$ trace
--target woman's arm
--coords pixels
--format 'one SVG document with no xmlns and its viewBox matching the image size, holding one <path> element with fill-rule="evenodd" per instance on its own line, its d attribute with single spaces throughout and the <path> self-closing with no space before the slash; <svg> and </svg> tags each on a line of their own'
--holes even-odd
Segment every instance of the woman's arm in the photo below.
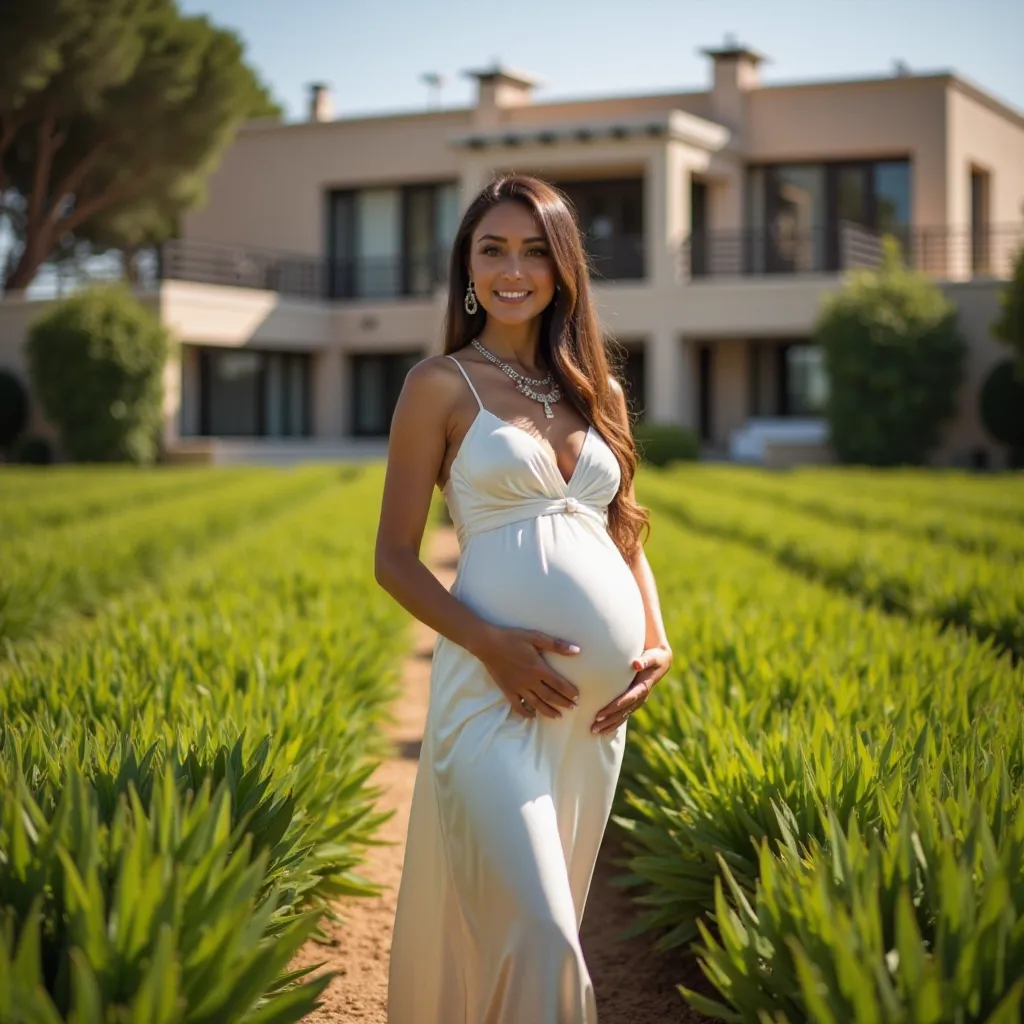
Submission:
<svg viewBox="0 0 1024 1024">
<path fill-rule="evenodd" d="M 549 717 L 559 717 L 559 708 L 573 706 L 578 689 L 545 662 L 538 651 L 549 650 L 564 654 L 578 653 L 574 646 L 536 631 L 505 629 L 489 623 L 452 595 L 419 558 L 432 496 L 447 450 L 451 412 L 464 397 L 465 385 L 455 367 L 442 366 L 443 356 L 425 359 L 410 370 L 397 403 L 390 431 L 387 465 L 375 551 L 375 575 L 377 582 L 417 619 L 474 655 L 484 664 L 517 713 L 533 717 L 520 703 L 521 696 L 531 708 Z"/>
<path fill-rule="evenodd" d="M 645 702 L 652 688 L 665 674 L 671 665 L 673 657 L 663 622 L 656 582 L 642 545 L 639 540 L 628 562 L 643 599 L 646 627 L 644 653 L 632 664 L 637 673 L 626 691 L 597 713 L 592 729 L 595 734 L 609 733 L 618 728 L 630 713 Z M 621 421 L 628 425 L 628 414 L 624 392 L 618 382 L 613 380 L 612 391 L 616 398 L 616 408 Z M 632 481 L 627 494 L 635 501 L 635 491 Z"/>
</svg>

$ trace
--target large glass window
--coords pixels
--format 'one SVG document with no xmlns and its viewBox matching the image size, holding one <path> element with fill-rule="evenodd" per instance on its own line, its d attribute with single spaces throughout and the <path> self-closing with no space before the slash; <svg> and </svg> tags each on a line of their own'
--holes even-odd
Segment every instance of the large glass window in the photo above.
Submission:
<svg viewBox="0 0 1024 1024">
<path fill-rule="evenodd" d="M 766 251 L 766 266 L 769 271 L 784 272 L 821 270 L 823 266 L 825 206 L 825 181 L 824 168 L 819 165 L 781 165 L 767 169 L 765 204 L 767 217 L 768 243 Z"/>
<path fill-rule="evenodd" d="M 607 279 L 635 279 L 644 277 L 643 214 L 643 180 L 639 178 L 610 180 L 559 180 L 554 183 L 568 198 L 576 210 L 582 239 L 596 277 Z"/>
<path fill-rule="evenodd" d="M 824 353 L 820 346 L 812 343 L 789 343 L 783 347 L 785 363 L 785 396 L 783 414 L 794 416 L 819 416 L 824 414 L 829 392 L 828 382 L 824 361 Z"/>
<path fill-rule="evenodd" d="M 880 231 L 901 231 L 911 224 L 910 164 L 906 161 L 876 162 L 873 166 L 874 203 L 875 207 L 873 226 Z"/>
<path fill-rule="evenodd" d="M 330 269 L 331 296 L 338 298 L 387 298 L 405 295 L 430 295 L 436 281 L 442 280 L 460 215 L 457 186 L 446 183 L 332 192 L 329 198 L 328 258 Z"/>
<path fill-rule="evenodd" d="M 387 436 L 390 430 L 392 416 L 407 373 L 423 356 L 418 352 L 352 355 L 351 360 L 351 387 L 352 433 L 357 436 Z"/>
<path fill-rule="evenodd" d="M 841 269 L 845 265 L 844 230 L 850 226 L 866 229 L 872 238 L 891 232 L 905 242 L 911 219 L 911 172 L 908 160 L 888 160 L 755 166 L 748 169 L 746 196 L 746 240 L 743 265 L 747 273 L 790 273 Z"/>
<path fill-rule="evenodd" d="M 200 349 L 200 434 L 208 436 L 277 437 L 307 436 L 310 432 L 310 356 L 306 353 L 256 351 L 245 349 L 208 349 Z"/>
</svg>

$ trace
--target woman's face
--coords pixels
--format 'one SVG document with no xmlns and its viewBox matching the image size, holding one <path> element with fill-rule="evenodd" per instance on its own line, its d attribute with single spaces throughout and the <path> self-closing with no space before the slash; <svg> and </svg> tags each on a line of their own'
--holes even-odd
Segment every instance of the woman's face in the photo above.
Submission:
<svg viewBox="0 0 1024 1024">
<path fill-rule="evenodd" d="M 489 316 L 510 324 L 526 322 L 541 313 L 551 301 L 555 293 L 556 277 L 555 266 L 543 230 L 531 210 L 519 202 L 504 201 L 491 208 L 481 219 L 472 233 L 469 254 L 469 272 L 479 303 Z"/>
</svg>

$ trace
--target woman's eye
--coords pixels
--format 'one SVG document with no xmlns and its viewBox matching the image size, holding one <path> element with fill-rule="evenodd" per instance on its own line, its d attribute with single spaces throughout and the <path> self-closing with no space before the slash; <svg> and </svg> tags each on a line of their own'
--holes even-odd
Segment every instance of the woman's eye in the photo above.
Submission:
<svg viewBox="0 0 1024 1024">
<path fill-rule="evenodd" d="M 547 250 L 540 248 L 533 248 L 527 251 L 527 255 L 534 254 L 543 257 L 548 255 Z M 500 252 L 497 246 L 487 246 L 482 251 L 482 255 L 489 255 L 493 252 Z"/>
</svg>

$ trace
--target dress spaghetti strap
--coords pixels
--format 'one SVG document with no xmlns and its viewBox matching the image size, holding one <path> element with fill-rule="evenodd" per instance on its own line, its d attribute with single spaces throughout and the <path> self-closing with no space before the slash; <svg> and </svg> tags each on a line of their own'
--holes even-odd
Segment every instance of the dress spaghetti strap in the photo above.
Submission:
<svg viewBox="0 0 1024 1024">
<path fill-rule="evenodd" d="M 452 355 L 449 354 L 445 357 L 452 360 L 458 368 L 460 372 L 465 379 L 477 402 L 479 408 L 483 410 L 484 406 L 473 384 L 461 363 Z"/>
</svg>

